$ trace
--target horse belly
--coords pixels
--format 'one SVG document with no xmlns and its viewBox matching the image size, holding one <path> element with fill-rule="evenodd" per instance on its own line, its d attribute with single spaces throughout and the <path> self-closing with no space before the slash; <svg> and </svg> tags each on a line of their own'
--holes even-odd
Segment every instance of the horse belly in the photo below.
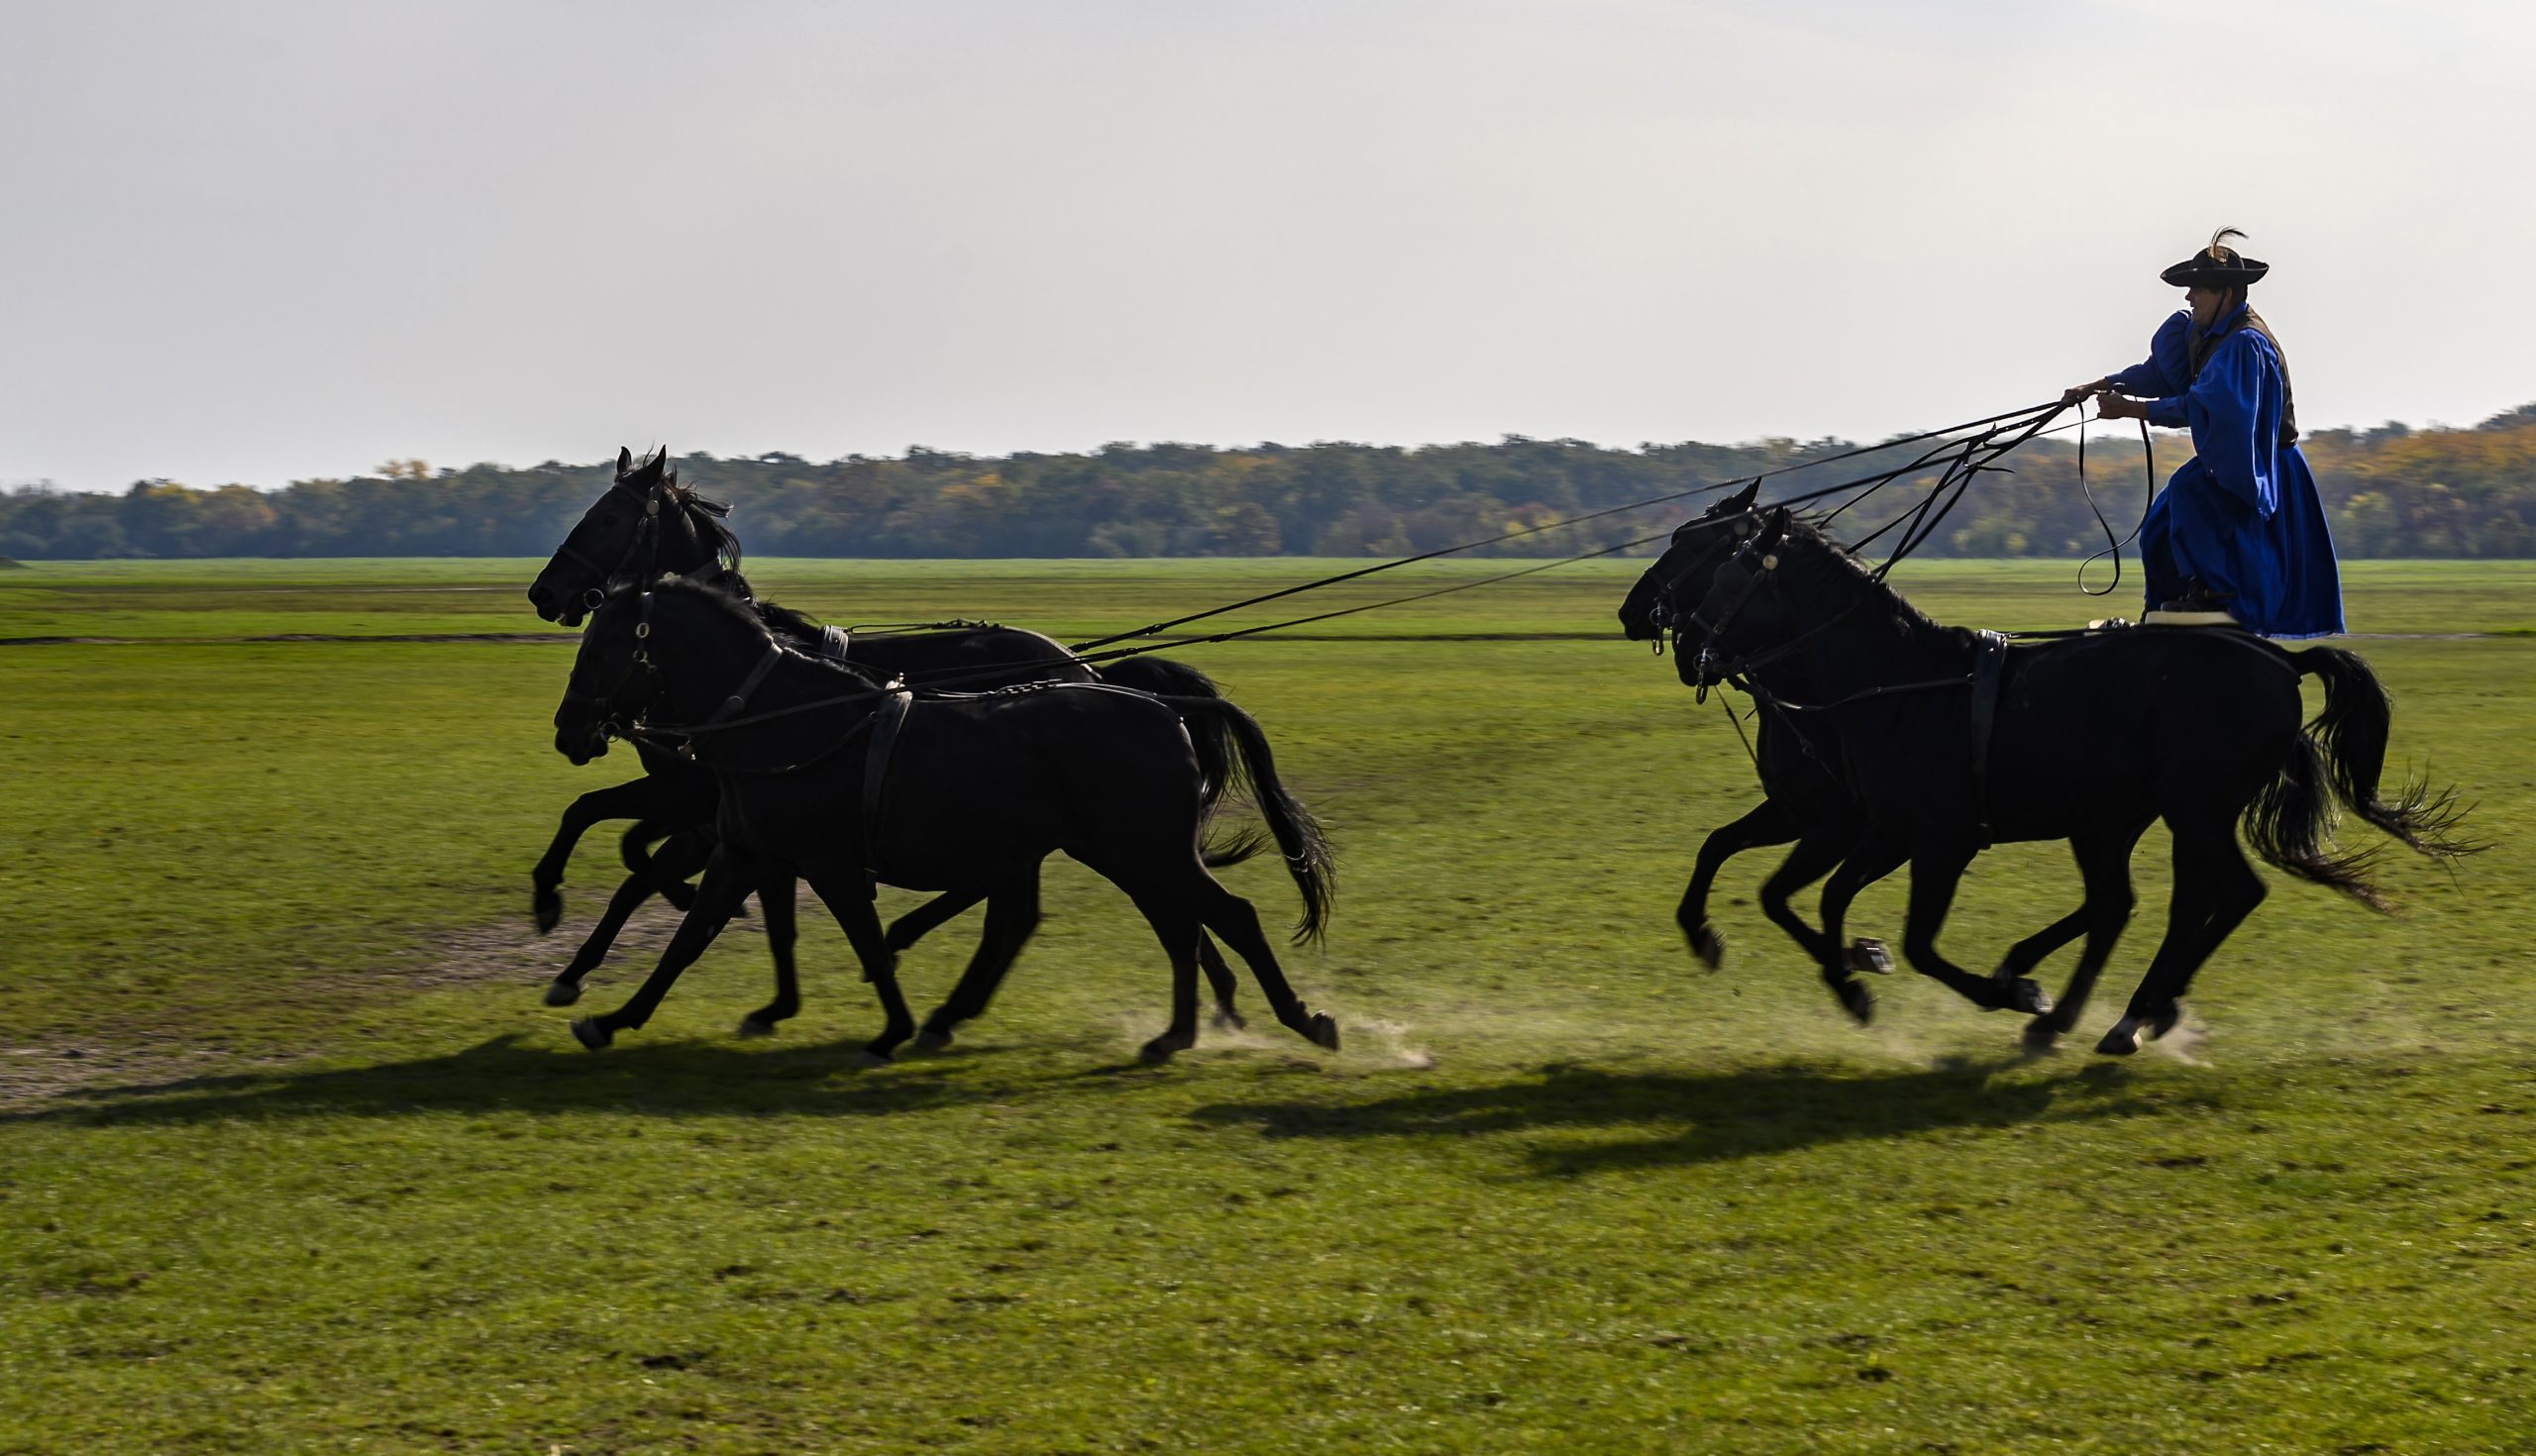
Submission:
<svg viewBox="0 0 2536 1456">
<path fill-rule="evenodd" d="M 968 884 L 1036 863 L 1058 848 L 1060 814 L 1047 785 L 1030 772 L 1032 757 L 1021 743 L 964 726 L 902 738 L 890 767 L 877 833 L 877 855 L 893 884 L 915 888 L 942 888 Z"/>
</svg>

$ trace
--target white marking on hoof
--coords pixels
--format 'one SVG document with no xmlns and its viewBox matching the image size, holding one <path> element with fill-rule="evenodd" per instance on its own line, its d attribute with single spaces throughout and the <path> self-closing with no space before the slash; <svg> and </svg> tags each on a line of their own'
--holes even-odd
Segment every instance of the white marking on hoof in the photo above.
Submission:
<svg viewBox="0 0 2536 1456">
<path fill-rule="evenodd" d="M 2140 1017 L 2126 1015 L 2104 1034 L 2096 1048 L 2099 1054 L 2115 1056 L 2131 1056 L 2140 1049 L 2144 1023 Z"/>
</svg>

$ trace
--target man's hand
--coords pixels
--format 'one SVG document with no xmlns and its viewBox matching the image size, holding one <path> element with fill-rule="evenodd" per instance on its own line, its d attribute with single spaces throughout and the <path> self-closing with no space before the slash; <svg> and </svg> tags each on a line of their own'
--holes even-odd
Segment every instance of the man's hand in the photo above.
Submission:
<svg viewBox="0 0 2536 1456">
<path fill-rule="evenodd" d="M 2063 407 L 2080 402 L 2092 395 L 2101 394 L 2109 388 L 2109 379 L 2100 378 L 2090 382 L 2071 386 L 2063 391 L 2060 401 Z"/>
<path fill-rule="evenodd" d="M 2097 419 L 2146 419 L 2146 402 L 2109 393 L 2097 397 Z"/>
</svg>

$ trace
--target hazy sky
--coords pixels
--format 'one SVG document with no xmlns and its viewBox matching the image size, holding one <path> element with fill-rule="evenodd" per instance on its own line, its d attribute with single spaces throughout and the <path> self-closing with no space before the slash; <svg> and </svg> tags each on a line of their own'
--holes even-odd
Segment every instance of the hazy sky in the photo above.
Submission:
<svg viewBox="0 0 2536 1456">
<path fill-rule="evenodd" d="M 2306 423 L 2468 422 L 2536 397 L 2535 8 L 2519 4 L 1735 0 L 961 3 L 261 3 L 0 0 L 0 479 L 116 490 L 139 476 L 273 484 L 417 456 L 436 464 L 594 459 L 623 443 L 731 454 L 1087 448 L 1109 440 L 1426 442 L 1522 434 L 1614 442 L 1895 433 L 2011 408 L 2134 360 L 2176 297 L 2155 272 L 2229 223 L 2275 268 L 2256 299 L 2289 350 Z"/>
</svg>

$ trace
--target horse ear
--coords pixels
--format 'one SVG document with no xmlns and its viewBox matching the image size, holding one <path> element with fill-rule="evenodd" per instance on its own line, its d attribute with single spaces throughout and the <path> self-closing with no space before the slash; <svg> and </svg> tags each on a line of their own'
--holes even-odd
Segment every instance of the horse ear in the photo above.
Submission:
<svg viewBox="0 0 2536 1456">
<path fill-rule="evenodd" d="M 1727 498 L 1723 505 L 1729 510 L 1740 511 L 1748 509 L 1753 505 L 1761 479 L 1756 476 L 1741 491 Z"/>
<path fill-rule="evenodd" d="M 1775 509 L 1770 515 L 1767 526 L 1755 544 L 1759 550 L 1766 551 L 1774 548 L 1784 536 L 1790 523 L 1790 515 L 1787 507 L 1782 506 Z"/>
<path fill-rule="evenodd" d="M 620 447 L 616 468 L 616 471 L 619 477 L 626 475 L 632 468 L 632 459 L 628 448 Z"/>
</svg>

